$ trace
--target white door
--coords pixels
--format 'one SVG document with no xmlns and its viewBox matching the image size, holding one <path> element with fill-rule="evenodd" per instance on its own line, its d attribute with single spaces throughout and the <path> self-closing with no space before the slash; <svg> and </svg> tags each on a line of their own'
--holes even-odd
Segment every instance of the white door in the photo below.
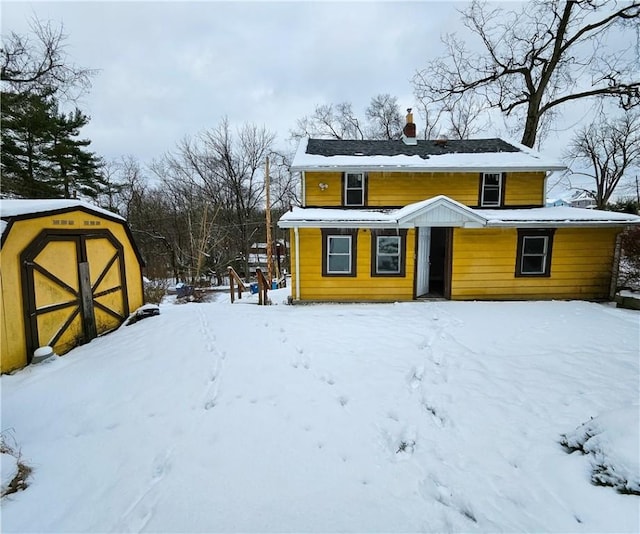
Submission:
<svg viewBox="0 0 640 534">
<path fill-rule="evenodd" d="M 418 297 L 428 293 L 429 291 L 429 264 L 431 227 L 420 227 L 418 230 L 418 247 L 416 273 L 416 296 Z"/>
</svg>

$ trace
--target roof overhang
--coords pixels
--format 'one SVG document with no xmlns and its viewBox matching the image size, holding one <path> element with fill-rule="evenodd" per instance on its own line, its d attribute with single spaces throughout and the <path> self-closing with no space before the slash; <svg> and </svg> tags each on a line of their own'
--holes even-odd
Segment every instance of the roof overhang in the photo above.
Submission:
<svg viewBox="0 0 640 534">
<path fill-rule="evenodd" d="M 430 199 L 411 204 L 400 209 L 385 211 L 377 211 L 361 209 L 309 208 L 297 208 L 284 214 L 278 222 L 279 228 L 413 228 L 417 227 L 510 228 L 606 227 L 614 227 L 623 228 L 629 226 L 640 225 L 640 217 L 627 214 L 567 207 L 504 209 L 472 209 L 448 197 L 441 195 Z"/>
<path fill-rule="evenodd" d="M 297 208 L 293 211 L 285 214 L 278 222 L 279 228 L 300 228 L 304 227 L 317 228 L 413 228 L 417 226 L 479 228 L 486 225 L 486 219 L 476 213 L 471 209 L 443 195 L 409 205 L 403 208 L 385 212 L 379 212 L 363 210 L 344 210 L 329 208 Z"/>
</svg>

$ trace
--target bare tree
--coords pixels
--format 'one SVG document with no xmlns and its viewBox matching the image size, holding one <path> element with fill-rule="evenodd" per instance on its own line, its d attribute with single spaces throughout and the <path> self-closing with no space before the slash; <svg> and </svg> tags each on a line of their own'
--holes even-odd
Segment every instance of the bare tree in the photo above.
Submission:
<svg viewBox="0 0 640 534">
<path fill-rule="evenodd" d="M 625 175 L 634 167 L 640 166 L 640 113 L 628 113 L 617 119 L 609 119 L 602 114 L 594 123 L 578 132 L 571 143 L 569 155 L 576 162 L 591 166 L 591 172 L 579 172 L 573 173 L 591 178 L 595 183 L 595 190 L 586 190 L 594 199 L 597 208 L 604 208 Z"/>
<path fill-rule="evenodd" d="M 396 97 L 386 94 L 380 94 L 372 97 L 369 105 L 365 111 L 365 119 L 361 120 L 354 112 L 351 103 L 327 104 L 316 106 L 313 114 L 302 118 L 297 121 L 296 127 L 290 133 L 292 139 L 299 139 L 305 137 L 314 137 L 338 139 L 390 139 L 397 138 L 402 134 L 403 120 Z"/>
<path fill-rule="evenodd" d="M 96 71 L 80 67 L 72 63 L 67 55 L 65 42 L 67 37 L 63 30 L 63 26 L 55 27 L 49 22 L 42 22 L 35 17 L 30 23 L 31 35 L 21 35 L 14 32 L 3 38 L 0 53 L 0 79 L 8 90 L 18 93 L 33 92 L 40 94 L 53 94 L 74 100 L 90 88 L 91 78 Z"/>
<path fill-rule="evenodd" d="M 498 108 L 508 116 L 516 116 L 522 126 L 522 144 L 533 147 L 540 130 L 541 120 L 551 112 L 567 102 L 592 97 L 616 97 L 623 108 L 627 110 L 640 103 L 640 83 L 637 44 L 631 43 L 622 48 L 611 47 L 606 38 L 615 31 L 617 37 L 627 29 L 636 30 L 640 16 L 640 2 L 611 2 L 604 0 L 541 0 L 525 3 L 520 11 L 507 11 L 501 8 L 490 9 L 486 3 L 476 0 L 462 13 L 464 24 L 479 42 L 470 44 L 454 35 L 448 35 L 443 39 L 448 51 L 445 56 L 432 61 L 414 76 L 413 83 L 417 95 L 435 95 L 435 99 L 446 102 L 453 96 L 474 93 L 481 94 L 490 107 Z"/>
<path fill-rule="evenodd" d="M 389 94 L 380 94 L 373 97 L 365 113 L 368 122 L 367 129 L 367 137 L 371 139 L 396 139 L 400 138 L 404 124 L 404 120 L 396 97 Z"/>
<path fill-rule="evenodd" d="M 305 116 L 297 121 L 296 128 L 290 132 L 293 139 L 298 139 L 305 137 L 316 137 L 340 139 L 364 139 L 365 135 L 359 120 L 353 112 L 351 103 L 346 102 L 335 104 L 325 104 L 316 106 L 313 114 L 309 116 Z"/>
</svg>

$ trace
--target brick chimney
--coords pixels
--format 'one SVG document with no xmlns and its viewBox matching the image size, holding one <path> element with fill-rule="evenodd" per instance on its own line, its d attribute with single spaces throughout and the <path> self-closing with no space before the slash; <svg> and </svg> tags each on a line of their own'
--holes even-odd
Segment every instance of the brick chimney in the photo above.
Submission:
<svg viewBox="0 0 640 534">
<path fill-rule="evenodd" d="M 406 124 L 403 129 L 403 133 L 402 138 L 403 142 L 408 145 L 417 145 L 416 126 L 413 120 L 412 108 L 408 108 L 406 118 Z"/>
</svg>

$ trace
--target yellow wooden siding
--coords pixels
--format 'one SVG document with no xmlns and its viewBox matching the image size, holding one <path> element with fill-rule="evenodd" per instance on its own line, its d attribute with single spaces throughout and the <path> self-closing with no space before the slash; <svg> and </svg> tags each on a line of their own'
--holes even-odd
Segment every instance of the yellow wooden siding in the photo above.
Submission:
<svg viewBox="0 0 640 534">
<path fill-rule="evenodd" d="M 554 234 L 550 277 L 515 277 L 515 271 L 518 235 L 516 229 L 461 229 L 455 228 L 453 243 L 452 286 L 451 298 L 455 300 L 490 299 L 543 299 L 558 298 L 595 299 L 608 298 L 615 239 L 619 229 L 603 228 L 558 228 Z"/>
<path fill-rule="evenodd" d="M 510 172 L 506 174 L 505 186 L 506 184 L 504 202 L 506 206 L 545 206 L 545 173 L 541 172 Z"/>
<path fill-rule="evenodd" d="M 367 186 L 367 205 L 372 207 L 389 206 L 403 206 L 440 195 L 445 195 L 463 204 L 470 206 L 477 206 L 479 201 L 480 173 L 433 173 L 399 172 L 369 172 Z M 544 206 L 544 172 L 515 172 L 506 174 L 505 204 L 513 206 L 535 205 Z M 342 172 L 311 172 L 305 173 L 305 206 L 342 206 Z"/>
<path fill-rule="evenodd" d="M 386 301 L 409 300 L 413 299 L 413 286 L 415 235 L 414 229 L 408 231 L 406 240 L 405 277 L 371 277 L 371 232 L 367 229 L 359 229 L 357 239 L 357 277 L 348 277 L 322 276 L 322 236 L 321 229 L 299 229 L 300 249 L 304 252 L 300 258 L 300 273 L 295 272 L 295 238 L 292 234 L 292 266 L 294 271 L 292 281 L 294 299 L 298 298 L 295 292 L 296 277 L 300 275 L 300 299 L 314 301 Z"/>
<path fill-rule="evenodd" d="M 123 224 L 80 211 L 73 211 L 59 215 L 38 217 L 14 222 L 2 247 L 0 270 L 2 287 L 0 312 L 1 338 L 0 371 L 7 372 L 27 364 L 23 301 L 21 279 L 20 254 L 43 229 L 61 230 L 60 220 L 65 220 L 64 230 L 77 230 L 81 232 L 88 228 L 109 230 L 119 242 L 123 243 L 129 308 L 131 312 L 143 304 L 143 290 L 140 266 Z M 53 255 L 46 262 L 46 267 L 65 281 L 75 280 L 70 285 L 77 289 L 78 285 L 74 270 L 65 273 L 65 262 Z M 47 247 L 42 251 L 46 256 L 55 249 Z"/>
<path fill-rule="evenodd" d="M 341 206 L 342 202 L 342 172 L 305 172 L 305 205 L 310 206 Z M 322 189 L 319 184 L 323 184 Z M 328 186 L 325 189 L 324 185 Z"/>
</svg>

